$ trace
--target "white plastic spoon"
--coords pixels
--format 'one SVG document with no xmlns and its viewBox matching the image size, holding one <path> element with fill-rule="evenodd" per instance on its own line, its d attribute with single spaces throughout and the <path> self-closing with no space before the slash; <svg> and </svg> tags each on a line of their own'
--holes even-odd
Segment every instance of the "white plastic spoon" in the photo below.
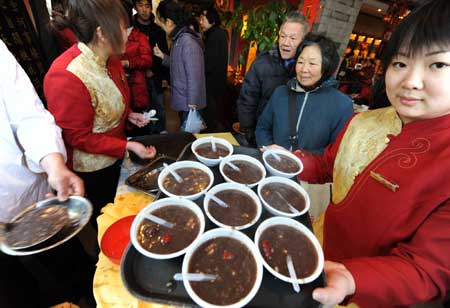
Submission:
<svg viewBox="0 0 450 308">
<path fill-rule="evenodd" d="M 285 202 L 291 212 L 295 214 L 299 214 L 301 212 L 298 210 L 287 201 L 283 196 L 282 194 L 277 191 L 275 191 L 275 194 Z"/>
<path fill-rule="evenodd" d="M 184 180 L 177 174 L 179 173 L 177 173 L 172 169 L 170 167 L 167 163 L 163 163 L 163 165 L 175 179 L 178 183 L 180 183 Z"/>
<path fill-rule="evenodd" d="M 212 150 L 214 152 L 218 151 L 217 150 L 216 144 L 214 140 L 214 137 L 211 137 L 210 142 L 211 140 Z"/>
<path fill-rule="evenodd" d="M 298 293 L 300 292 L 300 288 L 293 263 L 292 258 L 290 255 L 287 255 L 286 258 L 287 266 L 292 282 L 293 288 L 296 293 Z"/>
<path fill-rule="evenodd" d="M 143 217 L 155 223 L 168 228 L 173 228 L 174 224 L 167 221 L 166 220 L 156 216 L 149 213 L 144 213 Z"/>
<path fill-rule="evenodd" d="M 219 205 L 220 206 L 226 208 L 230 207 L 229 206 L 229 205 L 222 200 L 217 197 L 213 194 L 208 192 L 205 192 L 204 194 Z"/>
<path fill-rule="evenodd" d="M 265 146 L 262 146 L 262 147 L 264 150 L 269 152 L 269 155 L 273 156 L 276 160 L 280 162 L 281 161 L 281 157 L 276 153 L 274 152 L 270 149 Z"/>
<path fill-rule="evenodd" d="M 215 275 L 211 274 L 191 273 L 184 273 L 186 274 L 180 273 L 176 273 L 175 275 L 174 273 L 173 279 L 177 281 L 181 281 L 185 279 L 189 281 L 211 281 L 216 279 L 218 277 Z"/>
</svg>

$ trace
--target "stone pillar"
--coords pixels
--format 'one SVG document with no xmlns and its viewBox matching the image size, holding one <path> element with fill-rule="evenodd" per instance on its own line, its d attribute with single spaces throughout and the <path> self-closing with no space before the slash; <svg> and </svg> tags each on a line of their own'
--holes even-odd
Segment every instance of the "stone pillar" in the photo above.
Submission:
<svg viewBox="0 0 450 308">
<path fill-rule="evenodd" d="M 337 44 L 339 56 L 342 57 L 348 44 L 350 35 L 353 29 L 363 0 L 322 0 L 321 3 L 323 6 L 322 12 L 319 23 L 313 25 L 313 31 L 316 32 L 323 33 Z"/>
</svg>

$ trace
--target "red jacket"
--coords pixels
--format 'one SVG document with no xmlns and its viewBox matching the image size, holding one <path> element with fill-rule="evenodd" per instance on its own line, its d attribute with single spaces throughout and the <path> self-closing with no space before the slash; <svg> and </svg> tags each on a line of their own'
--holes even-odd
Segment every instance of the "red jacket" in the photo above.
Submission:
<svg viewBox="0 0 450 308">
<path fill-rule="evenodd" d="M 74 149 L 88 153 L 97 154 L 99 159 L 103 161 L 105 156 L 118 160 L 123 157 L 127 143 L 124 131 L 129 111 L 129 91 L 124 72 L 120 62 L 117 58 L 111 57 L 106 64 L 108 75 L 104 78 L 111 78 L 120 93 L 120 101 L 114 104 L 118 105 L 123 104 L 123 112 L 113 114 L 108 106 L 114 103 L 108 95 L 106 87 L 100 87 L 103 81 L 98 71 L 91 72 L 92 65 L 86 65 L 79 61 L 83 55 L 79 47 L 81 43 L 71 47 L 55 60 L 46 75 L 44 81 L 44 91 L 49 110 L 55 118 L 57 124 L 61 127 L 68 155 L 68 164 L 70 168 L 74 168 Z M 94 79 L 87 83 L 72 72 L 87 71 L 83 76 L 94 75 Z M 112 126 L 113 120 L 117 125 L 107 130 L 99 130 L 96 123 Z M 92 161 L 95 161 L 96 157 L 92 157 Z M 99 163 L 99 170 L 103 167 Z M 100 72 L 105 70 L 98 68 Z"/>
<path fill-rule="evenodd" d="M 305 152 L 300 157 L 305 167 L 299 178 L 312 183 L 321 183 L 329 181 L 334 177 L 340 177 L 343 173 L 335 172 L 335 164 L 338 153 L 344 157 L 353 149 L 362 153 L 356 155 L 365 155 L 373 140 L 383 140 L 388 143 L 385 149 L 362 170 L 355 174 L 354 183 L 344 198 L 336 203 L 330 202 L 325 214 L 324 231 L 324 251 L 326 259 L 343 263 L 355 278 L 356 292 L 351 299 L 361 307 L 390 307 L 409 306 L 417 303 L 443 299 L 450 288 L 450 172 L 450 148 L 448 144 L 450 137 L 450 115 L 404 124 L 399 135 L 387 134 L 377 134 L 374 138 L 373 128 L 392 107 L 356 114 L 341 132 L 335 143 L 328 146 L 322 156 L 314 156 Z M 373 125 L 367 126 L 351 123 L 366 123 L 371 117 Z M 377 173 L 383 180 L 376 180 L 371 174 Z M 350 137 L 342 146 L 344 136 Z M 399 185 L 392 190 L 393 184 Z"/>
<path fill-rule="evenodd" d="M 133 28 L 128 38 L 125 54 L 121 56 L 121 60 L 129 60 L 129 66 L 128 71 L 129 73 L 128 82 L 131 92 L 131 108 L 135 111 L 141 111 L 146 108 L 147 108 L 150 102 L 150 98 L 146 82 L 146 71 L 152 67 L 152 51 L 147 37 L 136 28 Z"/>
</svg>

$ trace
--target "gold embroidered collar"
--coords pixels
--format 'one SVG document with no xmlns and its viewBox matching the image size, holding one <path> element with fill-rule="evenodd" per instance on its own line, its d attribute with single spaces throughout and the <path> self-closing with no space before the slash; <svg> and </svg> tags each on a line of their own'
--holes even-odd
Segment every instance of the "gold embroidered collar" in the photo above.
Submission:
<svg viewBox="0 0 450 308">
<path fill-rule="evenodd" d="M 97 55 L 85 44 L 81 42 L 79 42 L 78 45 L 79 50 L 90 60 L 94 62 L 98 65 L 102 67 L 106 67 L 106 63 L 107 61 Z"/>
</svg>

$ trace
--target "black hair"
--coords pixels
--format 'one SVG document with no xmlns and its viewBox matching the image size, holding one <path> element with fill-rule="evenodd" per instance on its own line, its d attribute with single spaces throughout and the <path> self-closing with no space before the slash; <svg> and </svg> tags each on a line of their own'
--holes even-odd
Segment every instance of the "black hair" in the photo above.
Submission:
<svg viewBox="0 0 450 308">
<path fill-rule="evenodd" d="M 60 15 L 51 22 L 51 27 L 55 30 L 60 30 L 68 27 L 73 30 L 79 42 L 88 43 L 93 42 L 96 38 L 96 30 L 99 26 L 106 37 L 110 42 L 114 50 L 119 51 L 124 43 L 123 40 L 120 25 L 120 21 L 124 23 L 127 27 L 129 23 L 127 14 L 120 0 L 86 0 L 82 1 L 76 0 L 69 0 L 67 6 L 67 16 Z"/>
<path fill-rule="evenodd" d="M 209 23 L 212 25 L 220 26 L 221 24 L 220 16 L 217 10 L 212 6 L 212 7 L 205 9 L 206 13 L 205 15 Z"/>
<path fill-rule="evenodd" d="M 133 8 L 133 4 L 129 1 L 125 0 L 121 0 L 123 6 L 127 14 L 129 22 L 130 20 L 130 23 L 133 19 L 133 14 L 132 12 Z"/>
<path fill-rule="evenodd" d="M 398 25 L 386 47 L 383 57 L 383 68 L 386 70 L 393 58 L 398 54 L 400 50 L 405 53 L 408 57 L 423 53 L 432 46 L 445 47 L 450 47 L 450 1 L 446 0 L 426 0 L 417 2 L 410 14 L 406 16 L 402 22 Z"/>
<path fill-rule="evenodd" d="M 164 0 L 159 3 L 157 10 L 157 14 L 159 18 L 163 20 L 170 19 L 175 23 L 177 27 L 180 27 L 189 25 L 191 18 L 190 14 L 186 11 L 183 4 L 175 0 Z"/>
<path fill-rule="evenodd" d="M 136 7 L 137 3 L 143 1 L 143 0 L 132 0 L 133 7 Z M 153 7 L 152 2 L 152 0 L 145 0 L 151 7 Z"/>
<path fill-rule="evenodd" d="M 317 85 L 319 85 L 325 80 L 329 79 L 338 68 L 340 58 L 337 52 L 336 45 L 332 40 L 328 38 L 321 34 L 312 33 L 308 33 L 300 44 L 297 50 L 296 57 L 297 58 L 303 50 L 306 47 L 315 45 L 319 47 L 321 53 L 322 59 L 322 76 Z"/>
</svg>

